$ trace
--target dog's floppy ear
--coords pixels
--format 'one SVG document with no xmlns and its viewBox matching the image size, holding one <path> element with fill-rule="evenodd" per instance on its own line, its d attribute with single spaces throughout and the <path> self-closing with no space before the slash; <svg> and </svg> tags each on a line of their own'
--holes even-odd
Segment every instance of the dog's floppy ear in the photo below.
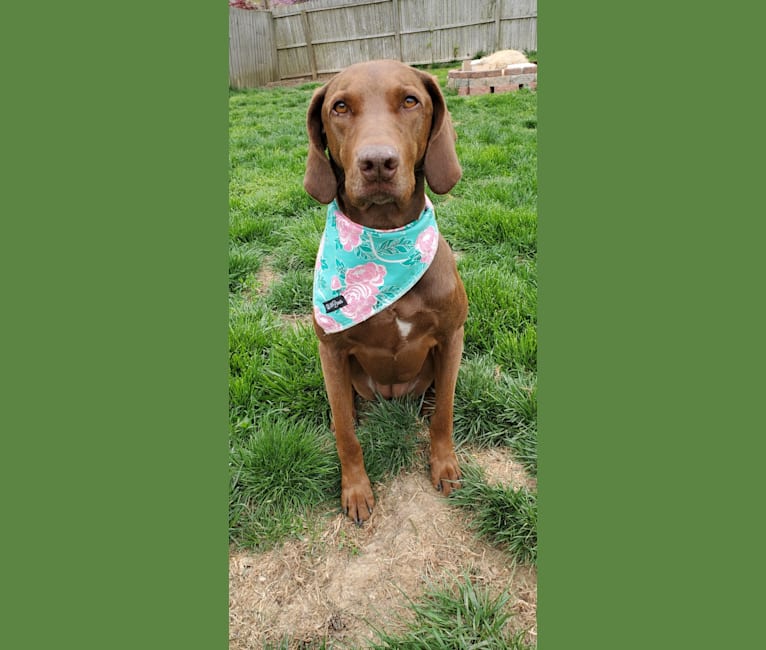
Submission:
<svg viewBox="0 0 766 650">
<path fill-rule="evenodd" d="M 445 194 L 453 188 L 463 174 L 456 154 L 455 143 L 457 137 L 445 101 L 435 77 L 426 73 L 421 73 L 423 81 L 431 97 L 433 108 L 432 125 L 428 144 L 424 160 L 424 170 L 426 179 L 431 190 L 438 194 Z"/>
<path fill-rule="evenodd" d="M 337 181 L 326 153 L 326 138 L 323 130 L 321 113 L 327 87 L 321 87 L 314 92 L 309 107 L 307 117 L 307 130 L 309 138 L 309 145 L 304 182 L 304 188 L 311 196 L 321 203 L 328 204 L 335 198 Z"/>
</svg>

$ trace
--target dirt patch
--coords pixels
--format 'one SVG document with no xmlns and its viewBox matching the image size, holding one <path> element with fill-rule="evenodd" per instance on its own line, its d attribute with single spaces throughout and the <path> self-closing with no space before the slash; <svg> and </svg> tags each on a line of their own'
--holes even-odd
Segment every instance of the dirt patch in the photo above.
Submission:
<svg viewBox="0 0 766 650">
<path fill-rule="evenodd" d="M 537 491 L 537 479 L 528 475 L 523 465 L 515 460 L 510 453 L 501 449 L 486 449 L 473 452 L 474 460 L 483 468 L 488 484 L 510 485 L 512 489 L 517 490 L 523 487 L 530 491 Z"/>
<path fill-rule="evenodd" d="M 280 314 L 279 316 L 281 321 L 294 329 L 301 327 L 311 326 L 312 322 L 311 314 Z"/>
<path fill-rule="evenodd" d="M 269 266 L 264 265 L 256 274 L 257 287 L 256 292 L 259 295 L 265 295 L 269 291 L 271 287 L 281 276 Z"/>
<path fill-rule="evenodd" d="M 360 529 L 340 514 L 329 519 L 324 529 L 304 540 L 289 542 L 277 550 L 261 554 L 233 551 L 230 557 L 230 649 L 235 650 L 262 648 L 265 642 L 276 643 L 288 635 L 297 648 L 327 636 L 349 647 L 362 647 L 373 635 L 370 623 L 381 629 L 392 630 L 400 616 L 406 615 L 407 596 L 414 599 L 430 584 L 446 577 L 467 574 L 496 594 L 507 588 L 511 595 L 510 606 L 514 614 L 509 623 L 513 631 L 525 630 L 528 643 L 536 641 L 536 568 L 512 563 L 508 555 L 477 539 L 466 527 L 464 513 L 452 506 L 432 488 L 425 472 L 419 469 L 376 487 L 377 505 L 370 520 Z M 482 453 L 478 461 L 489 468 L 486 473 L 505 482 L 504 471 L 515 477 L 515 463 Z"/>
</svg>

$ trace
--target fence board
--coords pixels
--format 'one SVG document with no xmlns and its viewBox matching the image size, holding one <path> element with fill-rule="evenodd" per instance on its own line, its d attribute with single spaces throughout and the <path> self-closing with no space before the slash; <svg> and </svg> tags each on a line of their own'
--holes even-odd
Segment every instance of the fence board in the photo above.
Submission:
<svg viewBox="0 0 766 650">
<path fill-rule="evenodd" d="M 274 45 L 274 27 L 272 17 L 268 12 L 252 11 L 230 7 L 229 36 L 229 68 L 230 86 L 239 89 L 260 86 L 279 79 L 276 51 Z"/>
<path fill-rule="evenodd" d="M 293 6 L 278 6 L 269 11 L 245 11 L 232 8 L 232 12 L 258 14 L 271 21 L 270 44 L 261 43 L 257 51 L 247 38 L 265 39 L 262 29 L 255 37 L 253 31 L 239 30 L 234 38 L 230 27 L 230 76 L 234 87 L 244 79 L 239 66 L 255 57 L 264 56 L 261 66 L 270 70 L 271 78 L 288 79 L 336 72 L 356 62 L 380 58 L 395 58 L 410 64 L 425 64 L 473 58 L 480 54 L 507 48 L 537 50 L 537 0 L 479 0 L 472 2 L 461 0 L 313 0 Z"/>
</svg>

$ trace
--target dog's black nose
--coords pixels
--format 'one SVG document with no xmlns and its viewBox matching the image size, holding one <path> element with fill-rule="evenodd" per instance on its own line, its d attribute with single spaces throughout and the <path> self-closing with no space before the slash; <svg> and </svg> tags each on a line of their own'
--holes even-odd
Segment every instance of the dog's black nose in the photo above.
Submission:
<svg viewBox="0 0 766 650">
<path fill-rule="evenodd" d="M 359 149 L 357 153 L 357 164 L 360 171 L 365 180 L 372 182 L 385 181 L 390 181 L 394 176 L 399 165 L 400 159 L 398 153 L 393 147 L 385 145 L 368 145 Z"/>
</svg>

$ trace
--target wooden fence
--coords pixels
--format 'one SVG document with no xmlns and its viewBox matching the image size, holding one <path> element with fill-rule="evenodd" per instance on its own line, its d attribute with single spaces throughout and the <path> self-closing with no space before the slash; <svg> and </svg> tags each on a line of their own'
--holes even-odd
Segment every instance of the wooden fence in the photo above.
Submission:
<svg viewBox="0 0 766 650">
<path fill-rule="evenodd" d="M 500 49 L 537 50 L 537 0 L 314 0 L 310 2 L 289 6 L 277 6 L 268 11 L 244 10 L 230 7 L 230 85 L 234 88 L 248 88 L 276 81 L 298 78 L 315 78 L 336 72 L 356 62 L 381 58 L 394 58 L 410 64 L 427 64 L 474 58 Z"/>
</svg>

